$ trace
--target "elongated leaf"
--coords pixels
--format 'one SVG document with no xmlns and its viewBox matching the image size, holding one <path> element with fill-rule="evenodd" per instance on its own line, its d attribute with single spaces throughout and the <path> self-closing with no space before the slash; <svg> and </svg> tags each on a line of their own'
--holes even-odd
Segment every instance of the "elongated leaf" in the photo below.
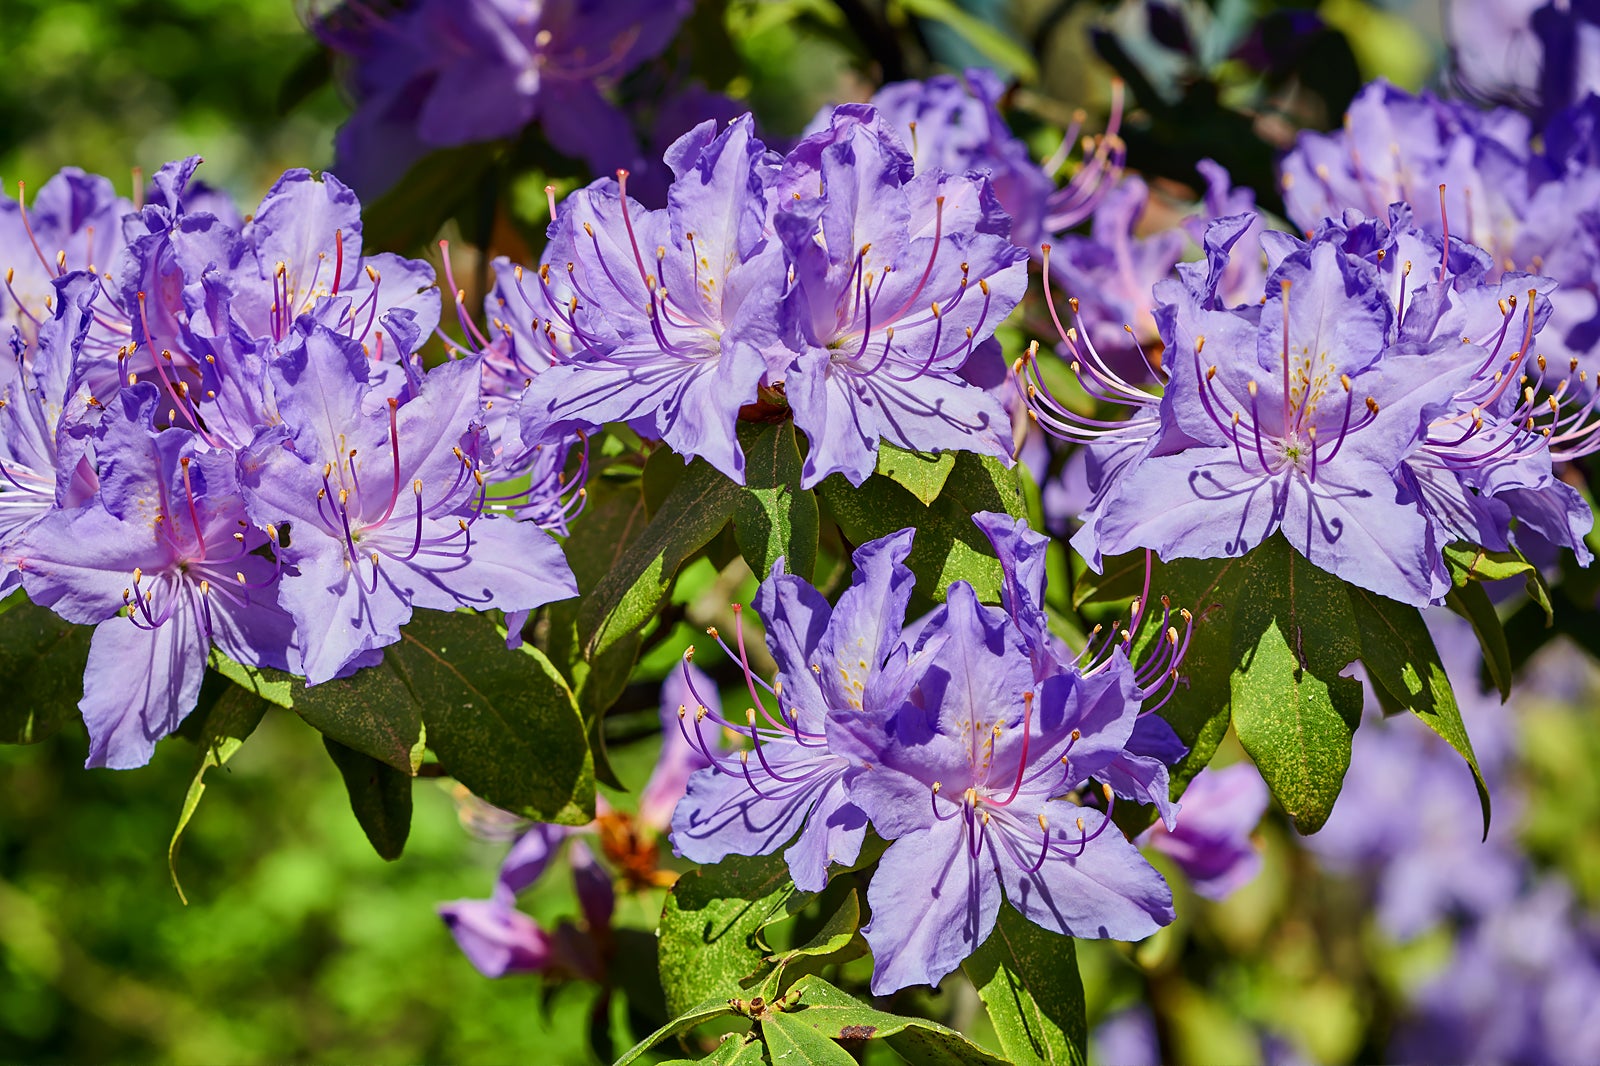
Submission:
<svg viewBox="0 0 1600 1066">
<path fill-rule="evenodd" d="M 344 780 L 352 810 L 367 837 L 380 857 L 391 862 L 402 854 L 410 829 L 412 810 L 412 777 L 380 761 L 323 736 L 325 747 Z"/>
<path fill-rule="evenodd" d="M 1390 697 L 1423 721 L 1462 756 L 1474 778 L 1481 805 L 1485 836 L 1488 830 L 1491 812 L 1489 792 L 1461 717 L 1459 707 L 1431 635 L 1417 609 L 1354 586 L 1347 588 L 1361 642 L 1361 658 L 1374 684 L 1387 692 Z"/>
<path fill-rule="evenodd" d="M 687 1031 L 704 1022 L 734 1014 L 734 1009 L 726 998 L 710 997 L 677 1016 L 646 1037 L 615 1061 L 614 1066 L 628 1066 L 642 1057 L 652 1048 L 669 1037 Z"/>
<path fill-rule="evenodd" d="M 810 940 L 789 952 L 787 956 L 830 956 L 847 948 L 855 938 L 861 923 L 861 909 L 858 892 L 851 888 L 844 901 Z"/>
<path fill-rule="evenodd" d="M 754 1039 L 747 1034 L 729 1033 L 711 1054 L 699 1059 L 675 1059 L 664 1062 L 659 1066 L 762 1066 L 767 1062 L 765 1045 L 758 1039 Z"/>
<path fill-rule="evenodd" d="M 679 567 L 718 533 L 733 515 L 743 490 L 703 461 L 692 462 L 640 535 L 598 581 L 592 593 L 583 597 L 577 620 L 584 657 L 593 662 L 618 641 L 647 624 L 667 595 Z"/>
<path fill-rule="evenodd" d="M 915 1066 L 1005 1066 L 1005 1061 L 972 1042 L 959 1032 L 925 1019 L 900 1016 L 873 1009 L 815 975 L 797 981 L 786 998 L 795 997 L 798 1003 L 786 1010 L 787 1018 L 812 1028 L 829 1039 L 855 1041 L 882 1039 L 899 1055 Z"/>
<path fill-rule="evenodd" d="M 228 657 L 219 649 L 212 647 L 208 661 L 208 665 L 230 681 L 275 705 L 287 709 L 293 708 L 294 676 L 286 672 L 268 668 L 251 667 L 236 662 Z"/>
<path fill-rule="evenodd" d="M 538 820 L 580 825 L 593 817 L 594 773 L 584 727 L 567 684 L 543 654 L 530 647 L 509 651 L 493 618 L 475 613 L 419 611 L 402 630 L 400 642 L 386 648 L 383 661 L 348 678 L 295 689 L 294 710 L 325 735 L 410 776 L 420 762 L 422 734 L 446 771 L 487 802 Z"/>
<path fill-rule="evenodd" d="M 746 456 L 746 483 L 744 492 L 739 495 L 732 514 L 739 549 L 754 573 L 764 579 L 778 558 L 786 558 L 786 571 L 810 581 L 815 567 L 819 533 L 818 506 L 813 492 L 799 489 L 801 458 L 792 421 L 785 421 L 761 426 L 741 425 L 740 437 Z"/>
<path fill-rule="evenodd" d="M 669 895 L 658 927 L 660 972 L 669 1013 L 679 1013 L 709 997 L 734 998 L 743 992 L 742 980 L 770 967 L 765 958 L 770 952 L 757 936 L 770 916 L 783 914 L 785 904 L 795 892 L 781 855 L 749 857 L 734 856 L 682 876 Z"/>
<path fill-rule="evenodd" d="M 413 773 L 421 755 L 422 718 L 420 704 L 396 665 L 395 653 L 390 650 L 382 661 L 349 677 L 309 687 L 297 679 L 292 690 L 293 710 L 319 732 L 354 750 L 370 755 L 405 773 Z"/>
<path fill-rule="evenodd" d="M 1248 555 L 1248 593 L 1235 601 L 1234 648 L 1239 664 L 1233 673 L 1233 722 L 1237 735 L 1279 802 L 1303 834 L 1317 831 L 1328 818 L 1349 764 L 1353 732 L 1359 723 L 1363 703 L 1360 682 L 1340 675 L 1361 653 L 1354 612 L 1344 582 L 1313 566 L 1278 534 Z"/>
<path fill-rule="evenodd" d="M 1518 551 L 1493 552 L 1475 545 L 1457 543 L 1446 546 L 1443 553 L 1454 584 L 1458 589 L 1468 582 L 1498 581 L 1522 576 L 1527 594 L 1544 612 L 1547 626 L 1554 622 L 1554 610 L 1547 587 L 1539 570 Z"/>
<path fill-rule="evenodd" d="M 925 506 L 930 505 L 938 497 L 954 468 L 957 453 L 948 451 L 933 455 L 905 451 L 886 443 L 880 443 L 876 472 L 903 486 Z"/>
<path fill-rule="evenodd" d="M 1031 53 L 1001 28 L 970 13 L 952 0 L 899 0 L 900 6 L 916 16 L 945 24 L 986 58 L 1009 74 L 1029 83 L 1038 79 L 1038 71 Z"/>
<path fill-rule="evenodd" d="M 1483 653 L 1483 661 L 1490 678 L 1500 693 L 1502 702 L 1509 697 L 1513 676 L 1513 665 L 1505 631 L 1494 605 L 1481 585 L 1475 582 L 1467 581 L 1452 588 L 1446 599 L 1446 605 L 1470 623 Z"/>
<path fill-rule="evenodd" d="M 83 693 L 83 675 L 93 628 L 71 624 L 47 609 L 32 605 L 20 591 L 6 601 L 8 605 L 0 617 L 0 690 L 0 744 L 34 744 L 53 736 L 63 725 L 79 716 L 77 705 Z"/>
<path fill-rule="evenodd" d="M 761 1030 L 772 1066 L 855 1066 L 856 1059 L 839 1044 L 793 1015 L 781 1012 L 767 1014 L 761 1021 Z"/>
<path fill-rule="evenodd" d="M 252 733 L 270 705 L 266 700 L 241 688 L 231 687 L 212 705 L 200 730 L 200 748 L 195 772 L 181 808 L 178 821 L 169 842 L 168 855 L 170 877 L 180 899 L 187 903 L 176 870 L 177 856 L 183 832 L 195 812 L 206 788 L 204 779 L 207 769 L 225 764 Z"/>
<path fill-rule="evenodd" d="M 1006 905 L 1001 911 L 994 932 L 963 966 L 987 1008 L 1004 1053 L 1017 1063 L 1066 1063 L 1081 1066 L 1087 1061 L 1087 1026 L 1083 988 L 1077 966 L 1073 938 L 1040 928 Z"/>
</svg>

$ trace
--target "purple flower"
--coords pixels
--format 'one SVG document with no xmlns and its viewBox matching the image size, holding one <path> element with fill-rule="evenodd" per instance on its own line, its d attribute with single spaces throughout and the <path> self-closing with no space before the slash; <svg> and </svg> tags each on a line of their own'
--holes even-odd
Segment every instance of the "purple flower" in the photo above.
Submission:
<svg viewBox="0 0 1600 1066">
<path fill-rule="evenodd" d="M 874 470 L 879 438 L 910 451 L 935 452 L 958 448 L 1009 458 L 1010 418 L 994 398 L 963 380 L 957 372 L 1020 299 L 1027 286 L 1025 253 L 1007 240 L 1009 224 L 984 180 L 929 172 L 913 175 L 912 159 L 870 106 L 846 105 L 835 109 L 828 129 L 803 140 L 786 159 L 779 179 L 775 228 L 789 255 L 794 279 L 784 307 L 796 356 L 784 375 L 785 395 L 811 444 L 802 475 L 805 488 L 836 472 L 858 485 Z"/>
<path fill-rule="evenodd" d="M 307 319 L 300 326 L 300 344 L 285 345 L 270 369 L 284 425 L 262 434 L 241 459 L 241 478 L 252 517 L 262 525 L 293 523 L 284 559 L 294 568 L 284 579 L 279 599 L 296 623 L 304 654 L 294 667 L 312 685 L 336 676 L 361 655 L 394 642 L 415 608 L 526 610 L 577 592 L 559 546 L 537 527 L 486 512 L 480 460 L 479 357 L 455 360 L 431 371 L 405 403 L 368 377 L 369 362 L 357 343 Z"/>
<path fill-rule="evenodd" d="M 0 341 L 9 340 L 6 323 L 19 329 L 24 346 L 31 348 L 40 329 L 56 311 L 55 280 L 71 272 L 84 271 L 90 273 L 117 264 L 124 248 L 122 218 L 134 210 L 130 201 L 117 197 L 110 180 L 67 167 L 48 180 L 38 191 L 30 209 L 21 200 L 0 199 L 0 275 L 5 281 L 0 293 Z M 114 330 L 99 322 L 91 325 L 101 345 L 118 343 Z"/>
<path fill-rule="evenodd" d="M 1080 531 L 1074 542 L 1090 558 L 1148 546 L 1163 557 L 1213 558 L 1244 553 L 1279 530 L 1313 563 L 1363 587 L 1406 602 L 1425 604 L 1444 595 L 1450 581 L 1424 515 L 1396 482 L 1393 472 L 1421 442 L 1428 419 L 1446 409 L 1476 371 L 1471 359 L 1444 361 L 1385 352 L 1396 313 L 1372 274 L 1328 239 L 1320 239 L 1283 257 L 1269 279 L 1261 306 L 1210 310 L 1187 292 L 1177 295 L 1169 352 L 1172 377 L 1163 399 L 1161 440 L 1100 499 L 1093 524 Z"/>
<path fill-rule="evenodd" d="M 1103 811 L 1063 799 L 1109 763 L 1125 745 L 1140 709 L 1131 668 L 1118 652 L 1112 668 L 1093 675 L 1058 674 L 1037 683 L 1024 636 L 1001 611 L 980 606 L 966 583 L 957 583 L 921 632 L 921 655 L 898 659 L 879 687 L 869 683 L 863 713 L 835 718 L 829 744 L 866 766 L 846 782 L 850 797 L 866 812 L 876 832 L 892 841 L 868 889 L 872 919 L 863 929 L 875 958 L 873 991 L 881 995 L 911 984 L 935 984 L 980 945 L 993 929 L 1003 897 L 1032 922 L 1069 936 L 1141 939 L 1173 919 L 1170 891 Z M 881 688 L 897 697 L 880 705 L 873 697 Z"/>
<path fill-rule="evenodd" d="M 92 305 L 99 281 L 85 272 L 73 272 L 54 282 L 53 313 L 40 324 L 31 348 L 18 347 L 11 359 L 0 358 L 0 491 L 0 594 L 11 591 L 19 576 L 8 559 L 10 546 L 40 518 L 60 507 L 78 507 L 88 502 L 100 485 L 88 454 L 88 438 L 101 409 L 74 375 L 75 363 L 93 323 Z"/>
<path fill-rule="evenodd" d="M 1258 875 L 1262 858 L 1250 838 L 1268 803 L 1268 791 L 1257 770 L 1246 762 L 1223 768 L 1202 770 L 1185 789 L 1175 829 L 1157 823 L 1139 837 L 1138 843 L 1170 857 L 1187 876 L 1200 896 L 1221 901 Z"/>
<path fill-rule="evenodd" d="M 711 710 L 689 685 L 699 707 L 686 707 L 682 727 L 711 763 L 690 778 L 687 794 L 672 816 L 674 851 L 696 862 L 715 862 L 730 854 L 768 854 L 788 844 L 785 857 L 796 885 L 806 892 L 824 888 L 830 864 L 854 862 L 865 834 L 866 818 L 846 795 L 846 782 L 861 769 L 856 761 L 834 752 L 830 742 L 839 721 L 871 705 L 886 664 L 903 660 L 906 651 L 900 635 L 914 580 L 904 562 L 911 549 L 911 531 L 902 531 L 856 549 L 854 582 L 831 610 L 819 592 L 797 577 L 776 572 L 760 587 L 757 602 L 779 670 L 770 688 L 779 709 L 758 726 L 754 709 L 738 724 Z M 707 747 L 700 724 L 706 721 L 751 738 L 753 747 L 718 757 Z M 753 703 L 765 710 L 753 677 L 747 674 Z"/>
<path fill-rule="evenodd" d="M 368 196 L 383 192 L 429 149 L 511 136 L 535 121 L 556 149 L 587 162 L 597 173 L 636 165 L 637 143 L 626 117 L 605 96 L 603 86 L 664 49 L 687 10 L 686 3 L 651 4 L 634 1 L 597 5 L 565 0 L 543 4 L 526 0 L 426 0 L 393 15 L 381 16 L 364 4 L 348 3 L 313 25 L 326 44 L 354 59 L 349 81 L 358 106 L 337 137 L 335 171 Z"/>
<path fill-rule="evenodd" d="M 624 186 L 606 179 L 570 196 L 558 212 L 534 296 L 536 329 L 570 338 L 575 354 L 535 375 L 521 399 L 522 439 L 531 443 L 615 421 L 628 421 L 686 457 L 699 456 L 742 484 L 744 458 L 734 431 L 740 406 L 755 401 L 768 350 L 780 347 L 776 311 L 786 277 L 782 249 L 764 233 L 773 163 L 746 116 L 716 136 L 709 122 L 680 138 L 667 157 L 677 175 L 665 210 L 647 211 L 627 197 Z"/>
<path fill-rule="evenodd" d="M 30 598 L 72 622 L 95 625 L 80 705 L 92 740 L 87 765 L 127 768 L 146 764 L 156 741 L 176 728 L 194 706 L 212 645 L 240 664 L 286 670 L 297 653 L 290 620 L 274 599 L 280 569 L 270 554 L 269 538 L 247 520 L 230 453 L 209 450 L 196 436 L 179 429 L 153 430 L 160 399 L 150 384 L 125 389 L 107 412 L 100 431 L 100 491 L 93 504 L 46 514 L 9 549 Z"/>
</svg>

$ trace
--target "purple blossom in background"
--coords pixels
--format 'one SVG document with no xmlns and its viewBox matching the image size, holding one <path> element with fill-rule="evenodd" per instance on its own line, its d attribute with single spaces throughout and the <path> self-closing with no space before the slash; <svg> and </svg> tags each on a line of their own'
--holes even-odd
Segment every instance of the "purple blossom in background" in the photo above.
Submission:
<svg viewBox="0 0 1600 1066">
<path fill-rule="evenodd" d="M 629 119 L 606 97 L 605 87 L 667 46 L 689 6 L 686 2 L 585 4 L 574 0 L 426 0 L 392 13 L 380 13 L 366 3 L 347 3 L 316 19 L 311 27 L 330 48 L 350 58 L 347 83 L 357 107 L 337 137 L 335 172 L 368 197 L 382 193 L 422 156 L 434 149 L 513 136 L 535 121 L 553 146 L 601 173 L 642 163 Z"/>
<path fill-rule="evenodd" d="M 958 448 L 1010 458 L 1010 418 L 994 398 L 960 378 L 958 372 L 1021 298 L 1027 286 L 1026 254 L 1007 240 L 1009 222 L 983 180 L 929 172 L 913 175 L 912 159 L 870 106 L 844 105 L 834 110 L 829 128 L 802 141 L 787 157 L 777 183 L 776 231 L 790 257 L 793 276 L 784 309 L 796 354 L 784 377 L 785 395 L 811 445 L 802 474 L 802 487 L 810 487 L 834 472 L 859 485 L 874 470 L 879 438 L 909 451 L 936 452 Z"/>
<path fill-rule="evenodd" d="M 1255 878 L 1261 867 L 1261 855 L 1250 838 L 1267 807 L 1269 795 L 1264 780 L 1251 764 L 1239 763 L 1223 768 L 1202 770 L 1185 788 L 1175 829 L 1157 822 L 1136 841 L 1170 858 L 1189 879 L 1198 894 L 1212 900 L 1222 900 Z"/>
</svg>

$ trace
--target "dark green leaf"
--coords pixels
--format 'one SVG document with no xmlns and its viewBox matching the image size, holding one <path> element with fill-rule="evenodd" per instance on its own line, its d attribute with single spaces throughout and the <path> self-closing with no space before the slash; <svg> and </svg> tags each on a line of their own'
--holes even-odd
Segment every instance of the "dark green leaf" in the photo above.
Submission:
<svg viewBox="0 0 1600 1066">
<path fill-rule="evenodd" d="M 722 529 L 733 514 L 743 490 L 700 459 L 692 463 L 640 535 L 597 582 L 593 592 L 583 598 L 578 617 L 578 630 L 585 659 L 593 661 L 618 641 L 642 628 L 654 615 L 667 594 L 679 567 Z"/>
<path fill-rule="evenodd" d="M 715 1051 L 701 1059 L 676 1059 L 664 1061 L 658 1066 L 760 1066 L 767 1062 L 764 1043 L 748 1034 L 738 1033 L 727 1033 Z"/>
<path fill-rule="evenodd" d="M 1146 551 L 1141 550 L 1104 560 L 1103 572 L 1098 574 L 1086 567 L 1076 578 L 1073 586 L 1072 607 L 1076 609 L 1092 602 L 1114 602 L 1133 598 L 1141 594 L 1150 556 Z"/>
<path fill-rule="evenodd" d="M 397 664 L 397 654 L 391 647 L 382 661 L 351 676 L 308 687 L 296 680 L 293 690 L 293 710 L 322 734 L 408 774 L 414 772 L 421 759 L 422 718 L 420 705 Z"/>
<path fill-rule="evenodd" d="M 733 520 L 739 549 L 754 573 L 764 579 L 778 558 L 786 559 L 786 571 L 810 581 L 815 568 L 819 531 L 818 506 L 813 492 L 800 489 L 801 458 L 792 421 L 785 421 L 761 425 L 741 423 L 739 436 L 746 456 L 746 484 L 734 507 Z"/>
<path fill-rule="evenodd" d="M 785 998 L 796 997 L 798 1002 L 786 1011 L 789 1020 L 802 1023 L 830 1039 L 861 1040 L 884 1039 L 896 1053 L 916 1066 L 1005 1066 L 1005 1061 L 973 1043 L 959 1032 L 921 1018 L 899 1016 L 870 1008 L 817 976 L 806 976 L 796 983 Z"/>
<path fill-rule="evenodd" d="M 707 1021 L 733 1014 L 734 1010 L 726 998 L 711 997 L 685 1011 L 646 1037 L 615 1061 L 614 1066 L 628 1066 L 642 1057 L 652 1048 L 666 1038 L 691 1029 Z"/>
<path fill-rule="evenodd" d="M 953 0 L 899 0 L 900 5 L 913 15 L 945 24 L 999 69 L 1025 82 L 1037 81 L 1038 70 L 1031 52 L 994 22 L 975 16 Z"/>
<path fill-rule="evenodd" d="M 829 956 L 844 950 L 852 943 L 860 926 L 861 910 L 858 892 L 852 888 L 840 906 L 809 941 L 787 953 L 789 957 L 798 956 Z"/>
<path fill-rule="evenodd" d="M 947 451 L 932 455 L 906 451 L 885 443 L 880 443 L 876 472 L 903 486 L 925 506 L 930 505 L 938 497 L 955 466 L 957 452 Z"/>
<path fill-rule="evenodd" d="M 1233 673 L 1233 722 L 1237 735 L 1283 809 L 1293 817 L 1300 833 L 1316 832 L 1329 816 L 1349 763 L 1353 733 L 1359 723 L 1363 702 L 1360 682 L 1340 675 L 1361 652 L 1355 617 L 1344 582 L 1309 563 L 1278 534 L 1248 554 L 1248 591 L 1234 600 L 1234 650 L 1238 664 Z"/>
<path fill-rule="evenodd" d="M 345 784 L 353 813 L 380 858 L 391 861 L 400 857 L 409 834 L 412 811 L 412 777 L 384 763 L 324 736 L 323 741 Z"/>
<path fill-rule="evenodd" d="M 64 724 L 79 717 L 77 706 L 83 692 L 83 674 L 93 627 L 71 624 L 49 610 L 33 605 L 20 593 L 15 593 L 0 617 L 0 685 L 5 695 L 0 700 L 0 744 L 33 744 L 53 736 Z"/>
<path fill-rule="evenodd" d="M 1374 685 L 1423 721 L 1462 756 L 1473 775 L 1480 800 L 1486 835 L 1490 818 L 1490 796 L 1460 714 L 1454 694 L 1431 636 L 1418 609 L 1351 585 L 1347 588 L 1360 638 L 1361 658 Z"/>
<path fill-rule="evenodd" d="M 1015 1062 L 1069 1063 L 1080 1066 L 1086 1063 L 1087 1027 L 1083 988 L 1076 961 L 1074 939 L 1036 926 L 1008 905 L 1002 908 L 994 932 L 963 966 L 988 1010 L 1004 1053 Z"/>
<path fill-rule="evenodd" d="M 836 1042 L 792 1015 L 774 1011 L 761 1019 L 761 1030 L 772 1066 L 855 1066 L 856 1059 Z"/>
<path fill-rule="evenodd" d="M 436 150 L 415 163 L 393 189 L 374 202 L 364 205 L 362 213 L 362 235 L 366 247 L 399 250 L 418 248 L 435 236 L 445 221 L 469 205 L 477 192 L 480 179 L 488 173 L 504 146 L 493 142 L 479 142 L 458 147 Z"/>
<path fill-rule="evenodd" d="M 1493 603 L 1482 586 L 1475 582 L 1467 581 L 1452 588 L 1446 599 L 1446 605 L 1470 623 L 1482 649 L 1484 664 L 1490 678 L 1500 693 L 1502 702 L 1509 697 L 1513 674 L 1513 666 L 1504 628 Z"/>
<path fill-rule="evenodd" d="M 420 765 L 422 732 L 446 771 L 487 802 L 539 820 L 581 825 L 593 817 L 594 775 L 585 729 L 566 682 L 542 654 L 529 646 L 510 651 L 491 617 L 468 612 L 438 612 L 419 610 L 401 632 L 401 640 L 386 649 L 383 661 L 348 678 L 295 689 L 294 710 L 325 735 L 409 775 Z"/>
<path fill-rule="evenodd" d="M 881 474 L 870 477 L 857 489 L 840 475 L 829 476 L 817 488 L 846 537 L 856 546 L 911 526 L 917 530 L 908 565 L 916 576 L 920 602 L 914 601 L 912 611 L 943 599 L 950 584 L 966 579 L 983 602 L 998 602 L 1002 571 L 987 539 L 972 521 L 973 514 L 994 510 L 1020 517 L 1026 514 L 1026 503 L 1015 473 L 995 460 L 959 452 L 943 491 L 931 506 L 924 506 L 910 491 Z"/>
<path fill-rule="evenodd" d="M 742 980 L 767 968 L 768 950 L 757 935 L 772 915 L 782 914 L 786 903 L 795 892 L 782 855 L 749 857 L 734 856 L 690 872 L 679 879 L 669 895 L 659 924 L 660 974 L 669 1012 L 679 1013 L 709 997 L 733 998 L 742 994 Z"/>
<path fill-rule="evenodd" d="M 594 818 L 595 783 L 585 729 L 568 685 L 545 656 L 529 646 L 510 651 L 490 617 L 470 613 L 420 611 L 402 631 L 402 638 L 385 656 L 410 692 L 426 727 L 427 742 L 447 772 L 485 801 L 535 820 L 580 825 Z"/>
<path fill-rule="evenodd" d="M 170 875 L 180 898 L 186 903 L 176 870 L 177 855 L 182 834 L 193 815 L 206 788 L 204 777 L 207 770 L 226 763 L 253 732 L 270 705 L 266 700 L 241 688 L 231 687 L 209 709 L 199 732 L 200 741 L 196 769 L 181 809 L 178 821 L 169 843 L 168 855 Z"/>
</svg>

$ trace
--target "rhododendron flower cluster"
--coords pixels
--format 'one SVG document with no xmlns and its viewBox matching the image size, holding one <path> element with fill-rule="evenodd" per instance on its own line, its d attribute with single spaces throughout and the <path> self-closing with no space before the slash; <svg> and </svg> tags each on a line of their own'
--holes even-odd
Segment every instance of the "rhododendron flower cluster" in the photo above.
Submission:
<svg viewBox="0 0 1600 1066">
<path fill-rule="evenodd" d="M 1003 607 L 982 606 L 964 581 L 951 585 L 946 603 L 917 622 L 905 619 L 913 579 L 905 564 L 914 535 L 909 529 L 858 548 L 853 584 L 832 608 L 807 582 L 775 569 L 756 597 L 779 673 L 769 685 L 750 673 L 741 627 L 737 642 L 753 705 L 742 720 L 718 712 L 695 684 L 679 713 L 684 731 L 710 763 L 693 776 L 673 818 L 673 847 L 694 862 L 712 862 L 731 854 L 767 854 L 782 848 L 797 887 L 815 892 L 825 886 L 830 866 L 855 863 L 869 825 L 890 842 L 868 892 L 873 919 L 862 929 L 875 958 L 874 992 L 939 981 L 989 937 L 1003 899 L 1037 925 L 1074 936 L 1141 939 L 1173 919 L 1170 891 L 1108 817 L 1116 796 L 1166 801 L 1165 764 L 1146 753 L 1164 748 L 1171 760 L 1184 752 L 1163 721 L 1148 713 L 1176 687 L 1189 625 L 1165 607 L 1153 653 L 1136 665 L 1128 654 L 1145 612 L 1081 657 L 1066 650 L 1044 627 L 1043 539 L 1006 515 L 976 516 L 1007 571 Z M 726 729 L 750 744 L 726 753 L 713 750 L 707 737 Z"/>
<path fill-rule="evenodd" d="M 154 178 L 159 200 L 140 209 L 114 199 L 108 182 L 68 170 L 47 183 L 33 212 L 20 201 L 5 203 L 0 222 L 24 237 L 5 246 L 19 261 L 7 269 L 11 357 L 6 364 L 5 517 L 0 543 L 6 581 L 74 623 L 95 625 L 80 705 L 91 734 L 89 765 L 139 766 L 193 708 L 212 648 L 242 665 L 294 671 L 315 685 L 377 660 L 415 608 L 527 610 L 577 591 L 561 551 L 539 525 L 502 516 L 487 498 L 482 356 L 453 360 L 424 373 L 413 354 L 438 319 L 438 294 L 426 263 L 362 253 L 359 204 L 335 177 L 286 172 L 243 228 L 185 203 L 195 159 L 166 166 Z"/>
</svg>

